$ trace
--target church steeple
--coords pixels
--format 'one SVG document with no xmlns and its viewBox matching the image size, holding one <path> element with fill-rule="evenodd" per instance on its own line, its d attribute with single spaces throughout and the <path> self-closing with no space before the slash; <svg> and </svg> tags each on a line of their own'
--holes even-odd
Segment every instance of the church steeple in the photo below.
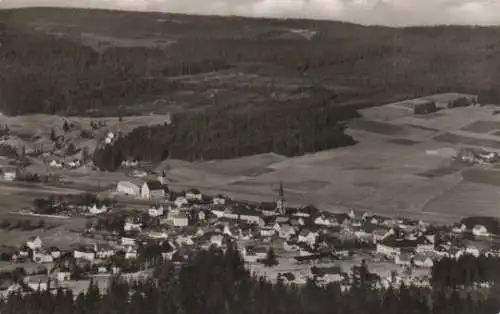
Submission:
<svg viewBox="0 0 500 314">
<path fill-rule="evenodd" d="M 284 189 L 283 184 L 284 183 L 280 182 L 277 204 L 277 210 L 281 215 L 285 214 L 286 208 L 287 206 L 284 194 Z"/>
</svg>

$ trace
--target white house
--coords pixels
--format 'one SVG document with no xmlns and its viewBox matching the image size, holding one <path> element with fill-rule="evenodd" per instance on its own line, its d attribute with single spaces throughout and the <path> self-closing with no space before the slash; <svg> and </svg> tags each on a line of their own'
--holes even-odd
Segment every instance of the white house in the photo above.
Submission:
<svg viewBox="0 0 500 314">
<path fill-rule="evenodd" d="M 188 205 L 189 203 L 189 202 L 186 198 L 182 196 L 178 196 L 175 200 L 174 203 L 177 208 L 181 208 Z"/>
<path fill-rule="evenodd" d="M 314 223 L 319 226 L 323 226 L 328 227 L 334 225 L 332 220 L 327 217 L 323 215 L 322 215 L 318 217 L 314 220 Z"/>
<path fill-rule="evenodd" d="M 142 229 L 142 224 L 140 223 L 135 223 L 127 221 L 124 225 L 124 231 L 130 232 L 131 231 L 141 231 Z"/>
<path fill-rule="evenodd" d="M 191 189 L 185 192 L 185 198 L 190 201 L 197 201 L 202 200 L 202 194 L 199 190 L 195 189 Z"/>
<path fill-rule="evenodd" d="M 414 262 L 415 266 L 425 268 L 429 268 L 433 267 L 434 264 L 432 259 L 430 257 L 426 256 L 420 256 L 418 255 L 414 257 Z"/>
<path fill-rule="evenodd" d="M 136 244 L 136 242 L 134 238 L 122 237 L 121 240 L 121 245 L 124 246 L 135 246 Z"/>
<path fill-rule="evenodd" d="M 94 261 L 95 259 L 95 252 L 91 251 L 81 250 L 74 250 L 74 254 L 73 255 L 75 259 L 80 259 L 90 261 Z"/>
<path fill-rule="evenodd" d="M 7 181 L 14 181 L 16 179 L 17 175 L 16 171 L 8 170 L 6 171 L 4 171 L 3 176 L 4 180 Z"/>
<path fill-rule="evenodd" d="M 149 216 L 154 217 L 158 217 L 163 215 L 164 213 L 164 211 L 163 206 L 159 205 L 161 206 L 155 207 L 157 206 L 149 208 L 148 212 Z"/>
<path fill-rule="evenodd" d="M 400 248 L 397 248 L 385 245 L 378 243 L 376 246 L 376 252 L 383 255 L 390 257 L 393 257 L 399 255 L 401 252 Z"/>
<path fill-rule="evenodd" d="M 107 208 L 103 203 L 99 209 L 96 204 L 93 204 L 93 206 L 89 206 L 88 209 L 89 213 L 92 215 L 97 215 L 101 214 L 106 213 L 108 209 Z"/>
<path fill-rule="evenodd" d="M 194 242 L 191 236 L 189 235 L 178 235 L 175 240 L 175 242 L 179 245 L 183 245 L 190 246 L 194 245 Z"/>
<path fill-rule="evenodd" d="M 303 230 L 299 233 L 298 238 L 298 242 L 305 243 L 311 246 L 315 244 L 318 236 L 320 235 L 316 232 L 313 232 L 309 230 Z"/>
<path fill-rule="evenodd" d="M 140 187 L 133 183 L 129 181 L 120 181 L 117 185 L 117 187 L 116 192 L 122 194 L 130 196 L 138 197 L 139 196 L 141 191 Z"/>
<path fill-rule="evenodd" d="M 485 226 L 481 225 L 475 225 L 472 230 L 472 234 L 475 236 L 487 237 L 491 235 L 490 234 Z"/>
<path fill-rule="evenodd" d="M 99 248 L 96 246 L 95 245 L 96 257 L 97 258 L 102 259 L 106 259 L 111 257 L 115 255 L 116 254 L 115 250 L 111 248 L 107 248 L 103 247 Z"/>
<path fill-rule="evenodd" d="M 268 227 L 270 228 L 263 227 L 265 228 L 260 228 L 260 236 L 263 237 L 271 237 L 275 235 L 276 234 L 276 230 L 273 228 Z"/>
<path fill-rule="evenodd" d="M 218 195 L 216 196 L 212 199 L 212 203 L 215 205 L 224 205 L 226 204 L 226 200 L 222 195 Z"/>
<path fill-rule="evenodd" d="M 71 272 L 69 271 L 63 270 L 65 271 L 61 270 L 56 273 L 56 277 L 57 281 L 62 282 L 66 281 L 70 281 L 71 279 Z"/>
<path fill-rule="evenodd" d="M 137 259 L 137 255 L 138 255 L 137 251 L 134 246 L 129 246 L 125 252 L 125 259 Z"/>
<path fill-rule="evenodd" d="M 216 246 L 221 247 L 223 243 L 223 235 L 219 234 L 215 234 L 210 237 L 210 241 L 209 241 L 211 245 L 215 245 Z"/>
<path fill-rule="evenodd" d="M 53 256 L 49 253 L 44 252 L 37 250 L 36 249 L 33 253 L 33 261 L 36 263 L 52 263 L 54 260 Z"/>
<path fill-rule="evenodd" d="M 462 233 L 466 231 L 467 229 L 467 228 L 464 224 L 460 224 L 462 225 L 453 228 L 452 231 L 452 232 L 457 233 Z"/>
<path fill-rule="evenodd" d="M 154 239 L 166 239 L 168 238 L 168 234 L 166 232 L 150 231 L 149 231 L 147 235 L 151 238 Z"/>
<path fill-rule="evenodd" d="M 280 226 L 278 232 L 280 238 L 286 239 L 290 239 L 290 237 L 296 234 L 296 232 L 295 228 L 288 224 L 283 224 L 281 225 Z"/>
<path fill-rule="evenodd" d="M 39 236 L 35 236 L 37 237 L 31 237 L 26 243 L 27 246 L 32 250 L 36 250 L 41 248 L 42 246 L 42 241 Z"/>
<path fill-rule="evenodd" d="M 178 214 L 173 216 L 172 219 L 172 225 L 176 227 L 187 227 L 189 224 L 189 220 L 186 214 L 184 213 L 180 213 Z"/>
<path fill-rule="evenodd" d="M 285 241 L 283 244 L 283 249 L 286 251 L 292 252 L 299 251 L 300 248 L 296 243 L 288 241 Z"/>
<path fill-rule="evenodd" d="M 63 164 L 62 163 L 55 160 L 52 160 L 49 164 L 49 166 L 55 168 L 59 169 L 63 168 Z"/>
<path fill-rule="evenodd" d="M 479 257 L 481 252 L 480 251 L 478 248 L 469 246 L 469 247 L 466 248 L 464 253 L 467 254 L 475 256 L 475 257 Z"/>
</svg>

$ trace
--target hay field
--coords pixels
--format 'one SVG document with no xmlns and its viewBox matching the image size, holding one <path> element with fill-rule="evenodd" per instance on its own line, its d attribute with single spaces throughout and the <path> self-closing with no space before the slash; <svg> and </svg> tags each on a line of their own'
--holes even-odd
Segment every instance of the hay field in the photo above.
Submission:
<svg viewBox="0 0 500 314">
<path fill-rule="evenodd" d="M 205 191 L 218 191 L 241 198 L 257 201 L 273 201 L 276 196 L 276 189 L 280 181 L 284 183 L 286 196 L 295 204 L 313 203 L 324 209 L 334 211 L 352 209 L 366 210 L 389 215 L 408 216 L 447 222 L 456 220 L 469 213 L 477 213 L 474 206 L 480 206 L 479 213 L 500 216 L 493 204 L 498 203 L 498 194 L 493 186 L 483 184 L 491 179 L 490 169 L 483 169 L 484 173 L 465 165 L 452 163 L 451 158 L 461 146 L 471 144 L 488 147 L 495 146 L 494 135 L 474 133 L 462 129 L 476 121 L 500 121 L 492 112 L 493 108 L 459 108 L 440 111 L 439 115 L 432 115 L 424 119 L 401 113 L 390 106 L 366 109 L 370 119 L 365 117 L 352 122 L 348 127 L 347 133 L 359 141 L 358 145 L 291 158 L 263 155 L 209 163 L 194 163 L 169 170 L 166 175 L 181 182 L 190 182 Z M 453 195 L 462 194 L 459 202 Z M 249 171 L 255 173 L 249 177 Z"/>
<path fill-rule="evenodd" d="M 279 183 L 283 182 L 289 203 L 299 205 L 314 204 L 324 209 L 334 211 L 353 209 L 372 211 L 388 215 L 409 216 L 444 221 L 457 220 L 468 212 L 475 213 L 474 206 L 481 206 L 480 212 L 500 216 L 491 204 L 497 203 L 497 193 L 492 184 L 497 184 L 496 174 L 491 173 L 492 169 L 479 169 L 452 163 L 451 158 L 461 146 L 473 145 L 494 148 L 500 145 L 500 136 L 491 133 L 490 129 L 500 122 L 500 117 L 492 114 L 495 108 L 458 108 L 440 111 L 438 115 L 430 115 L 425 118 L 416 117 L 390 106 L 361 110 L 363 118 L 351 121 L 346 132 L 358 141 L 357 145 L 290 158 L 270 153 L 233 159 L 203 162 L 165 161 L 158 166 L 157 170 L 165 169 L 169 185 L 174 189 L 180 190 L 191 187 L 198 188 L 209 194 L 224 193 L 231 197 L 256 201 L 275 201 Z M 121 180 L 131 180 L 125 173 L 103 173 L 88 169 L 66 172 L 67 179 L 75 182 L 75 186 L 93 185 L 108 189 Z M 63 121 L 61 117 L 41 116 L 40 120 L 33 117 L 7 119 L 14 129 L 23 122 L 37 130 Z M 126 117 L 120 126 L 125 131 L 139 125 L 163 123 L 165 116 L 144 116 L 140 117 Z M 108 127 L 118 127 L 118 118 L 108 118 Z M 471 195 L 460 199 L 460 204 L 453 195 L 460 193 L 465 195 L 468 188 Z M 476 194 L 481 200 L 479 205 L 472 199 Z M 10 198 L 17 202 L 22 201 L 20 196 Z M 89 123 L 90 119 L 81 119 L 81 124 Z M 449 210 L 456 207 L 461 209 Z"/>
</svg>

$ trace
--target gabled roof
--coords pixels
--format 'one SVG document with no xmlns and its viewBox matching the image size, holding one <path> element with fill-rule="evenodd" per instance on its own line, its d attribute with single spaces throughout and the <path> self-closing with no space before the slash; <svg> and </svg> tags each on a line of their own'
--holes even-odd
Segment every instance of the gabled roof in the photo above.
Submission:
<svg viewBox="0 0 500 314">
<path fill-rule="evenodd" d="M 146 184 L 150 190 L 163 190 L 164 188 L 164 187 L 161 183 L 161 182 L 154 180 L 149 180 L 151 181 L 147 181 Z"/>
</svg>

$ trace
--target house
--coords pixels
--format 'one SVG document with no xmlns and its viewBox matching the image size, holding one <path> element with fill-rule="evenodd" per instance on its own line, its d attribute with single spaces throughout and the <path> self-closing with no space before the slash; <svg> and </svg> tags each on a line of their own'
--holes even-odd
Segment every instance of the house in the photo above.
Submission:
<svg viewBox="0 0 500 314">
<path fill-rule="evenodd" d="M 195 189 L 191 189 L 185 192 L 185 198 L 189 201 L 201 201 L 203 198 L 202 194 L 199 190 Z"/>
<path fill-rule="evenodd" d="M 385 244 L 378 243 L 376 246 L 376 252 L 379 254 L 389 257 L 393 257 L 399 255 L 401 252 L 400 248 L 394 247 L 387 245 L 383 245 Z"/>
<path fill-rule="evenodd" d="M 127 232 L 134 231 L 141 231 L 142 229 L 142 224 L 140 223 L 136 223 L 128 221 L 126 221 L 124 225 L 124 229 L 123 230 Z"/>
<path fill-rule="evenodd" d="M 221 247 L 223 245 L 223 241 L 224 239 L 223 235 L 219 234 L 215 234 L 211 236 L 209 241 L 210 245 L 214 245 L 218 247 Z"/>
<path fill-rule="evenodd" d="M 280 238 L 287 239 L 291 239 L 289 238 L 296 234 L 296 231 L 294 227 L 293 227 L 289 224 L 280 224 L 279 227 L 278 233 Z"/>
<path fill-rule="evenodd" d="M 94 205 L 90 207 L 90 205 L 88 208 L 89 214 L 93 215 L 97 215 L 102 214 L 107 212 L 107 208 L 103 203 L 99 209 L 96 204 L 92 204 Z"/>
<path fill-rule="evenodd" d="M 68 270 L 58 270 L 56 273 L 56 277 L 57 281 L 62 282 L 66 281 L 70 281 L 71 279 L 71 272 Z"/>
<path fill-rule="evenodd" d="M 339 282 L 343 280 L 344 278 L 342 275 L 341 267 L 337 266 L 332 266 L 330 267 L 312 267 L 311 270 L 311 274 L 315 277 L 317 282 L 321 284 L 326 284 L 334 282 Z"/>
<path fill-rule="evenodd" d="M 467 229 L 466 225 L 464 224 L 459 225 L 461 226 L 457 226 L 453 227 L 452 232 L 461 234 L 462 233 L 466 231 Z"/>
<path fill-rule="evenodd" d="M 201 210 L 200 210 L 197 215 L 199 221 L 204 221 L 206 219 L 206 215 L 205 211 Z"/>
<path fill-rule="evenodd" d="M 248 246 L 247 246 L 242 249 L 242 255 L 245 262 L 251 262 L 249 263 L 257 262 L 260 260 L 265 259 L 267 256 L 267 250 L 264 248 L 260 247 Z"/>
<path fill-rule="evenodd" d="M 127 260 L 133 259 L 137 259 L 138 254 L 136 248 L 132 246 L 129 246 L 125 252 L 125 259 L 129 259 Z"/>
<path fill-rule="evenodd" d="M 42 246 L 42 242 L 39 236 L 35 236 L 37 237 L 31 237 L 26 243 L 27 247 L 33 251 L 41 248 Z"/>
<path fill-rule="evenodd" d="M 189 235 L 178 235 L 175 240 L 175 241 L 179 246 L 184 245 L 189 246 L 194 245 L 194 241 L 193 241 L 191 236 Z"/>
<path fill-rule="evenodd" d="M 49 251 L 53 258 L 56 259 L 60 258 L 61 257 L 61 253 L 60 249 L 59 249 L 56 247 L 52 247 L 48 249 L 50 250 Z"/>
<path fill-rule="evenodd" d="M 397 254 L 395 257 L 395 264 L 403 266 L 410 266 L 412 263 L 412 259 L 410 255 L 408 254 Z"/>
<path fill-rule="evenodd" d="M 137 160 L 131 161 L 133 160 L 126 160 L 121 162 L 121 166 L 127 168 L 137 167 L 138 166 L 138 162 Z"/>
<path fill-rule="evenodd" d="M 61 169 L 63 168 L 63 164 L 61 162 L 54 160 L 52 160 L 49 164 L 50 167 L 54 168 Z"/>
<path fill-rule="evenodd" d="M 418 254 L 418 255 L 415 256 L 413 260 L 415 266 L 425 268 L 429 268 L 433 267 L 434 264 L 432 259 L 430 257 L 423 255 Z"/>
<path fill-rule="evenodd" d="M 314 219 L 314 224 L 320 226 L 329 227 L 338 224 L 336 221 L 329 218 L 324 215 L 322 215 Z"/>
<path fill-rule="evenodd" d="M 16 179 L 17 175 L 16 171 L 12 170 L 7 170 L 3 172 L 3 177 L 5 181 L 14 181 Z"/>
<path fill-rule="evenodd" d="M 164 213 L 164 211 L 163 206 L 159 205 L 161 206 L 154 206 L 148 209 L 148 212 L 149 216 L 154 217 L 158 217 L 163 215 Z"/>
<path fill-rule="evenodd" d="M 286 251 L 292 252 L 299 251 L 300 249 L 300 247 L 295 242 L 291 241 L 285 241 L 283 244 L 283 249 Z"/>
<path fill-rule="evenodd" d="M 139 186 L 129 181 L 119 181 L 117 185 L 116 192 L 120 194 L 124 194 L 124 195 L 137 197 L 141 194 L 141 190 Z"/>
<path fill-rule="evenodd" d="M 378 228 L 374 230 L 373 229 L 372 235 L 374 243 L 376 243 L 382 241 L 395 234 L 395 232 L 393 228 L 390 229 Z"/>
<path fill-rule="evenodd" d="M 218 194 L 220 195 L 215 196 L 212 200 L 212 203 L 215 205 L 224 205 L 226 204 L 226 200 L 223 195 Z"/>
<path fill-rule="evenodd" d="M 148 182 L 144 182 L 141 188 L 141 198 L 144 199 L 158 199 L 165 198 L 166 193 L 165 192 L 164 186 L 158 181 L 146 181 Z"/>
<path fill-rule="evenodd" d="M 275 235 L 276 234 L 276 230 L 274 228 L 270 227 L 262 227 L 264 228 L 260 228 L 259 232 L 261 237 L 271 237 Z"/>
<path fill-rule="evenodd" d="M 479 249 L 475 247 L 470 246 L 466 248 L 464 252 L 466 254 L 472 255 L 476 257 L 479 257 L 481 252 L 480 251 Z"/>
<path fill-rule="evenodd" d="M 173 226 L 178 227 L 187 227 L 189 224 L 189 220 L 186 214 L 184 213 L 180 213 L 176 215 L 175 215 L 171 218 L 172 224 Z"/>
<path fill-rule="evenodd" d="M 188 205 L 189 203 L 189 201 L 183 196 L 179 196 L 175 199 L 174 203 L 177 208 L 181 208 Z"/>
<path fill-rule="evenodd" d="M 162 231 L 149 231 L 147 234 L 148 237 L 154 239 L 166 239 L 168 238 L 168 234 L 166 232 Z"/>
<path fill-rule="evenodd" d="M 111 257 L 115 255 L 116 253 L 116 251 L 112 248 L 107 246 L 103 246 L 97 247 L 99 246 L 95 245 L 94 250 L 96 253 L 96 257 L 100 259 L 106 259 Z"/>
<path fill-rule="evenodd" d="M 121 240 L 121 245 L 124 246 L 135 246 L 136 244 L 136 242 L 134 238 L 122 237 Z"/>
<path fill-rule="evenodd" d="M 52 263 L 54 260 L 53 256 L 50 253 L 42 251 L 37 249 L 33 251 L 33 261 L 36 263 Z"/>
<path fill-rule="evenodd" d="M 475 225 L 472 230 L 472 234 L 475 236 L 482 237 L 486 237 L 490 236 L 490 234 L 485 226 L 481 225 Z"/>
<path fill-rule="evenodd" d="M 95 260 L 95 252 L 85 249 L 75 249 L 73 253 L 73 257 L 76 259 L 80 259 L 89 261 L 91 262 Z"/>
<path fill-rule="evenodd" d="M 258 212 L 251 208 L 246 206 L 240 205 L 242 206 L 236 206 L 232 208 L 231 212 L 236 215 L 240 221 L 243 221 L 252 224 L 264 225 L 264 222 L 262 218 Z"/>
<path fill-rule="evenodd" d="M 311 246 L 315 244 L 318 236 L 320 235 L 316 232 L 311 231 L 306 229 L 302 229 L 304 230 L 301 230 L 298 236 L 298 240 L 296 240 L 300 243 L 305 243 Z"/>
</svg>

